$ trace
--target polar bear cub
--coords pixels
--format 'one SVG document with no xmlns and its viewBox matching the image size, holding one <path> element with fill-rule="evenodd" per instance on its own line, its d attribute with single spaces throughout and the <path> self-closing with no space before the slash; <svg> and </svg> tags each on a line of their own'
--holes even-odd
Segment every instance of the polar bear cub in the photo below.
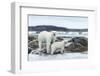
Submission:
<svg viewBox="0 0 100 76">
<path fill-rule="evenodd" d="M 51 53 L 53 56 L 54 52 L 57 52 L 58 50 L 59 49 L 61 50 L 59 50 L 61 53 L 65 52 L 64 51 L 65 40 L 64 42 L 64 40 L 60 42 L 54 42 L 51 46 Z"/>
<path fill-rule="evenodd" d="M 72 39 L 66 39 L 68 40 L 64 40 L 60 42 L 54 42 L 51 46 L 51 54 L 55 54 L 53 53 L 56 52 L 61 51 L 59 52 L 64 53 L 65 43 L 67 47 L 68 46 L 72 43 L 67 42 Z"/>
</svg>

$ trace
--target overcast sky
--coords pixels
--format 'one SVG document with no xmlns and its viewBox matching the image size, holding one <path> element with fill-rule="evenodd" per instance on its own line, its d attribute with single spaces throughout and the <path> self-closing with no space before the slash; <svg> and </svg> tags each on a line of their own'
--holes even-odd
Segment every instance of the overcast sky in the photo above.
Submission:
<svg viewBox="0 0 100 76">
<path fill-rule="evenodd" d="M 31 15 L 33 16 L 29 16 L 29 26 L 43 25 L 53 25 L 63 27 L 70 28 L 79 29 L 88 28 L 88 18 L 86 17 L 72 17 L 68 16 L 70 17 L 66 16 L 65 17 L 59 16 L 39 16 Z"/>
</svg>

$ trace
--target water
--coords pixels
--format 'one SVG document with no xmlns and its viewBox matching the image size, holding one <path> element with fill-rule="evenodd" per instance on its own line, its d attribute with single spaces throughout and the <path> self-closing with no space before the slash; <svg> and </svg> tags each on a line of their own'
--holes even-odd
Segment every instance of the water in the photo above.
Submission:
<svg viewBox="0 0 100 76">
<path fill-rule="evenodd" d="M 84 32 L 80 34 L 77 32 L 57 32 L 56 30 L 56 36 L 59 37 L 87 37 L 88 36 L 88 32 Z M 29 36 L 37 36 L 38 34 L 34 31 L 35 32 L 31 32 L 33 31 L 29 32 Z"/>
</svg>

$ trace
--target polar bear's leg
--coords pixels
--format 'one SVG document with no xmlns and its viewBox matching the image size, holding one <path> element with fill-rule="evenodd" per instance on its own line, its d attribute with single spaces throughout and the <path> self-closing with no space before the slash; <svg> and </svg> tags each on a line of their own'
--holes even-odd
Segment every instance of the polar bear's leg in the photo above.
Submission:
<svg viewBox="0 0 100 76">
<path fill-rule="evenodd" d="M 46 45 L 47 49 L 47 53 L 50 53 L 50 43 L 47 42 Z"/>
<path fill-rule="evenodd" d="M 64 51 L 64 47 L 61 48 L 61 52 L 63 55 Z"/>
<path fill-rule="evenodd" d="M 43 42 L 39 41 L 39 51 L 42 51 L 42 43 Z"/>
<path fill-rule="evenodd" d="M 53 53 L 55 52 L 51 51 L 51 55 L 55 54 Z"/>
<path fill-rule="evenodd" d="M 51 47 L 51 55 L 53 55 L 55 50 L 55 48 L 53 47 Z"/>
</svg>

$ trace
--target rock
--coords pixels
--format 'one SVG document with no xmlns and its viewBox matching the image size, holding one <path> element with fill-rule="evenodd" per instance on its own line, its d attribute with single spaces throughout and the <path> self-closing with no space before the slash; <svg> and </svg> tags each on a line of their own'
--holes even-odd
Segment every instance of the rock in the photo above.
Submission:
<svg viewBox="0 0 100 76">
<path fill-rule="evenodd" d="M 33 40 L 28 43 L 28 47 L 32 48 L 32 50 L 34 50 L 38 48 L 38 40 Z"/>
<path fill-rule="evenodd" d="M 64 52 L 83 52 L 83 53 L 88 51 L 88 38 L 82 37 L 75 37 L 73 38 L 68 42 L 71 43 L 67 46 L 65 46 Z M 28 54 L 32 52 L 32 50 L 37 50 L 39 48 L 38 45 L 38 40 L 34 38 L 33 39 L 32 41 L 31 38 L 29 42 L 28 43 Z M 40 51 L 45 54 L 46 54 L 46 49 L 45 45 L 46 47 L 45 43 L 43 43 L 43 47 L 45 47 Z M 62 38 L 57 38 L 57 41 L 61 41 L 64 39 Z M 41 52 L 36 51 L 32 53 L 36 54 L 39 54 Z"/>
<path fill-rule="evenodd" d="M 65 52 L 69 52 L 67 51 L 74 52 L 81 52 L 89 50 L 88 49 L 88 39 L 84 37 L 74 37 L 76 38 L 72 38 L 69 42 L 71 42 L 71 44 L 69 46 L 65 47 Z"/>
<path fill-rule="evenodd" d="M 57 37 L 56 40 L 56 42 L 59 41 L 65 40 L 63 38 L 59 37 Z"/>
<path fill-rule="evenodd" d="M 32 50 L 29 46 L 28 48 L 28 53 L 29 55 L 32 51 Z"/>
<path fill-rule="evenodd" d="M 28 36 L 28 42 L 38 39 L 34 36 Z"/>
<path fill-rule="evenodd" d="M 72 42 L 76 44 L 79 43 L 84 46 L 88 46 L 88 38 L 82 37 L 74 37 L 76 38 L 71 38 L 73 39 L 68 42 Z"/>
</svg>

